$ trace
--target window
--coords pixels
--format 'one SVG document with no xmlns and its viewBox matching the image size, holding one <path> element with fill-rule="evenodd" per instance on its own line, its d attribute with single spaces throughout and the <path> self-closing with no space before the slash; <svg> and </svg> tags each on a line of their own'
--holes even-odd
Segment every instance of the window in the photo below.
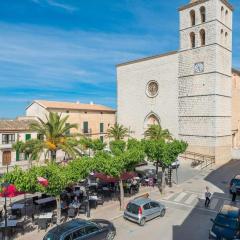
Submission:
<svg viewBox="0 0 240 240">
<path fill-rule="evenodd" d="M 26 134 L 25 137 L 25 141 L 27 141 L 31 139 L 31 134 Z"/>
<path fill-rule="evenodd" d="M 150 203 L 148 203 L 144 205 L 143 208 L 145 210 L 149 210 L 151 208 Z"/>
<path fill-rule="evenodd" d="M 103 133 L 104 131 L 104 123 L 100 123 L 100 133 Z"/>
<path fill-rule="evenodd" d="M 85 228 L 85 232 L 86 236 L 87 234 L 91 234 L 97 232 L 99 230 L 97 226 L 86 226 Z"/>
<path fill-rule="evenodd" d="M 200 30 L 200 34 L 201 46 L 204 46 L 206 42 L 206 36 L 205 31 L 206 30 L 202 29 Z"/>
<path fill-rule="evenodd" d="M 72 240 L 72 234 L 70 234 L 68 235 L 63 239 L 66 240 Z"/>
<path fill-rule="evenodd" d="M 155 202 L 151 202 L 150 204 L 152 208 L 158 208 L 159 206 L 159 204 Z"/>
<path fill-rule="evenodd" d="M 229 43 L 228 42 L 228 34 L 229 33 L 225 32 L 225 44 Z"/>
<path fill-rule="evenodd" d="M 40 140 L 44 140 L 44 135 L 42 134 L 37 134 L 37 139 Z"/>
<path fill-rule="evenodd" d="M 191 10 L 190 13 L 191 25 L 194 26 L 195 24 L 195 11 L 193 10 Z"/>
<path fill-rule="evenodd" d="M 15 142 L 15 134 L 2 134 L 2 144 L 10 144 Z"/>
<path fill-rule="evenodd" d="M 204 6 L 203 5 L 200 9 L 201 21 L 203 23 L 207 22 L 206 21 L 206 10 Z"/>
<path fill-rule="evenodd" d="M 70 135 L 70 129 L 68 129 L 65 133 L 66 135 Z M 69 127 L 70 125 L 70 123 L 67 123 L 66 122 L 65 127 Z"/>
<path fill-rule="evenodd" d="M 222 5 L 221 10 L 221 20 L 223 20 L 224 16 L 224 7 Z"/>
<path fill-rule="evenodd" d="M 74 232 L 73 235 L 72 240 L 77 239 L 80 237 L 84 236 L 85 235 L 84 230 L 86 229 L 83 228 L 81 229 L 80 229 Z"/>
<path fill-rule="evenodd" d="M 195 48 L 195 34 L 196 33 L 192 32 L 190 34 L 191 48 Z"/>
<path fill-rule="evenodd" d="M 88 133 L 88 122 L 86 121 L 84 122 L 83 123 L 83 133 Z"/>
</svg>

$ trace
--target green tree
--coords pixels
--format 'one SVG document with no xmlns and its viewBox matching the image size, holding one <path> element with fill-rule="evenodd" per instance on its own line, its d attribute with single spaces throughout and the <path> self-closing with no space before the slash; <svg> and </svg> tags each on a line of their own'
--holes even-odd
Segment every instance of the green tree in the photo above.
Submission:
<svg viewBox="0 0 240 240">
<path fill-rule="evenodd" d="M 134 169 L 137 164 L 143 160 L 145 156 L 144 151 L 144 149 L 139 147 L 142 144 L 137 144 L 133 145 L 132 143 L 131 147 L 127 148 L 128 144 L 122 141 L 117 140 L 119 141 L 112 141 L 112 148 L 114 144 L 114 150 L 113 150 L 111 155 L 106 153 L 95 156 L 95 158 L 94 162 L 95 166 L 94 169 L 107 175 L 110 176 L 117 178 L 119 182 L 120 192 L 120 208 L 123 209 L 124 207 L 124 196 L 123 181 L 121 177 L 124 172 L 130 171 Z"/>
<path fill-rule="evenodd" d="M 127 128 L 122 125 L 121 125 L 117 123 L 115 123 L 114 126 L 113 126 L 107 130 L 107 135 L 109 138 L 113 138 L 115 140 L 121 140 L 128 136 L 128 132 L 129 132 Z"/>
<path fill-rule="evenodd" d="M 111 141 L 109 144 L 110 150 L 112 154 L 116 156 L 119 155 L 120 155 L 125 151 L 126 147 L 126 142 L 122 140 L 113 140 L 115 141 Z"/>
<path fill-rule="evenodd" d="M 77 124 L 67 124 L 68 116 L 62 118 L 61 116 L 56 113 L 50 112 L 48 117 L 46 115 L 46 121 L 42 120 L 43 119 L 38 118 L 38 122 L 33 123 L 30 125 L 30 129 L 37 132 L 43 138 L 37 139 L 33 139 L 26 142 L 24 146 L 17 142 L 16 147 L 21 146 L 21 148 L 25 153 L 30 153 L 30 157 L 32 160 L 39 159 L 42 153 L 45 153 L 45 155 L 50 152 L 51 157 L 51 161 L 56 161 L 56 154 L 58 150 L 61 150 L 69 155 L 69 156 L 74 157 L 79 154 L 77 147 L 77 142 L 74 138 L 74 136 L 69 133 L 72 128 L 77 128 Z"/>
<path fill-rule="evenodd" d="M 160 165 L 162 169 L 161 180 L 161 184 L 159 187 L 161 192 L 163 193 L 165 188 L 165 170 L 175 161 L 176 161 L 178 156 L 185 151 L 187 147 L 187 143 L 183 141 L 181 141 L 174 139 L 170 141 L 166 141 L 162 139 L 158 140 L 153 140 L 149 139 L 143 141 L 144 145 L 145 152 L 149 160 L 156 163 L 156 169 L 157 181 L 158 179 L 158 166 Z"/>
<path fill-rule="evenodd" d="M 167 129 L 163 129 L 160 125 L 153 124 L 155 125 L 152 125 L 146 130 L 144 134 L 145 138 L 153 140 L 162 140 L 160 139 L 167 140 L 171 140 L 172 138 L 171 134 L 170 133 Z"/>
</svg>

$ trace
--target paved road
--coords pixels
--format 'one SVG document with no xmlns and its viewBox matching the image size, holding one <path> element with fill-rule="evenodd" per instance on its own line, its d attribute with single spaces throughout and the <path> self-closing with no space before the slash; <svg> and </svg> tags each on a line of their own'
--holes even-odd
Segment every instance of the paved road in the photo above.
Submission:
<svg viewBox="0 0 240 240">
<path fill-rule="evenodd" d="M 195 174 L 194 169 L 187 173 L 187 168 L 183 168 L 182 181 L 186 180 L 182 185 L 181 183 L 182 191 L 177 193 L 173 193 L 162 199 L 161 202 L 165 204 L 167 208 L 167 212 L 165 218 L 158 218 L 147 223 L 146 226 L 142 227 L 121 218 L 114 221 L 117 228 L 117 235 L 116 240 L 128 239 L 129 240 L 191 240 L 208 240 L 208 232 L 212 225 L 210 219 L 215 217 L 218 212 L 224 204 L 234 205 L 240 208 L 240 196 L 236 203 L 232 204 L 230 195 L 229 194 L 229 181 L 235 174 L 239 173 L 240 165 L 240 161 L 232 161 L 227 164 L 213 171 L 209 169 L 205 172 L 199 172 L 198 176 L 191 177 Z M 210 189 L 213 194 L 211 204 L 207 210 L 204 206 L 204 192 L 206 186 L 210 186 Z M 157 192 L 152 194 L 158 194 Z"/>
<path fill-rule="evenodd" d="M 216 213 L 215 212 L 203 209 L 195 209 L 182 205 L 174 203 L 167 203 L 166 201 L 167 211 L 165 217 L 161 218 L 157 218 L 151 221 L 146 223 L 145 227 L 141 227 L 134 223 L 128 221 L 121 218 L 115 220 L 115 225 L 118 230 L 116 240 L 128 239 L 129 240 L 157 240 L 161 239 L 166 240 L 201 240 L 208 239 L 208 230 L 211 226 L 210 219 L 215 217 Z"/>
</svg>

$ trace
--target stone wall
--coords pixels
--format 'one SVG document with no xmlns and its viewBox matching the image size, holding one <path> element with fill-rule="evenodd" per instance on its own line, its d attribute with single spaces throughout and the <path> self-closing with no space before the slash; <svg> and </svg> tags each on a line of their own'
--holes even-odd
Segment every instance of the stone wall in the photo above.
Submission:
<svg viewBox="0 0 240 240">
<path fill-rule="evenodd" d="M 167 128 L 172 133 L 174 137 L 178 137 L 178 85 L 177 81 L 178 69 L 178 55 L 176 53 L 165 56 L 161 56 L 150 59 L 121 65 L 117 67 L 117 88 L 118 100 L 117 104 L 118 111 L 117 118 L 118 122 L 129 128 L 133 131 L 133 137 L 142 138 L 145 130 L 146 130 L 144 122 L 149 114 L 153 113 L 159 117 L 160 123 L 163 128 Z M 146 89 L 147 83 L 152 80 L 157 81 L 159 85 L 159 94 L 154 98 L 149 98 L 146 93 Z"/>
</svg>

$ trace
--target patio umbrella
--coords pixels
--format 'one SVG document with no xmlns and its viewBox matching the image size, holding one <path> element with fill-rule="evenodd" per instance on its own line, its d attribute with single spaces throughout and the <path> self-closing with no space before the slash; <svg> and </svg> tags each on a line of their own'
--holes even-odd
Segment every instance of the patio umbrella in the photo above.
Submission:
<svg viewBox="0 0 240 240">
<path fill-rule="evenodd" d="M 7 185 L 9 186 L 3 188 L 1 194 L 0 192 L 0 197 L 3 197 L 12 198 L 25 193 L 17 191 L 16 187 L 12 184 Z"/>
<path fill-rule="evenodd" d="M 108 176 L 104 174 L 100 173 L 94 173 L 94 177 L 98 178 L 103 181 L 109 183 L 114 183 L 118 181 L 119 179 L 114 177 Z M 120 178 L 123 180 L 127 180 L 137 176 L 137 174 L 133 172 L 126 172 L 122 174 Z"/>
</svg>

